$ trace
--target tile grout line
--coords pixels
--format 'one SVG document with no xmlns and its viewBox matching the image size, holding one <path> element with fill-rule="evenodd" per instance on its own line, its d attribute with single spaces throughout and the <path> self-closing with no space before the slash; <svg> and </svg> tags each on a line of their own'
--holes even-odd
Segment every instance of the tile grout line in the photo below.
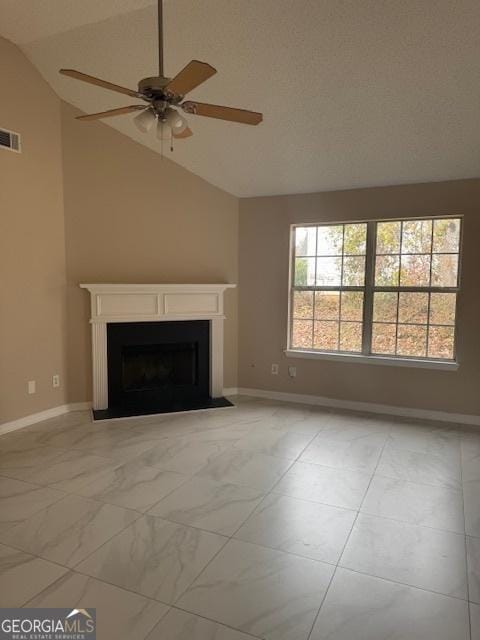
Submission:
<svg viewBox="0 0 480 640">
<path fill-rule="evenodd" d="M 199 574 L 195 577 L 175 600 L 174 606 L 195 582 L 200 579 L 200 578 L 210 565 L 220 553 L 226 547 L 228 543 L 234 540 L 234 536 L 251 516 L 258 506 L 258 504 L 242 522 L 227 540 L 224 544 L 202 569 Z M 298 460 L 307 447 L 311 444 L 321 431 L 321 430 L 314 434 L 305 446 L 297 456 L 297 457 L 293 459 L 286 469 L 261 500 L 259 504 L 261 504 L 265 499 L 271 493 L 273 489 Z M 240 629 L 235 629 L 238 631 L 243 631 Z M 263 547 L 266 548 L 273 550 L 269 547 Z M 261 418 L 258 422 L 262 422 Z M 191 614 L 195 612 L 187 612 Z M 254 546 L 260 546 L 259 544 Z M 274 548 L 273 551 L 277 551 Z"/>
<path fill-rule="evenodd" d="M 267 494 L 268 496 L 271 492 L 275 493 L 275 488 L 281 481 L 284 477 L 292 468 L 296 463 L 300 463 L 300 459 L 305 451 L 312 443 L 318 436 L 323 430 L 326 427 L 322 427 L 317 433 L 315 433 L 305 446 L 296 457 L 292 459 L 291 463 L 285 471 L 278 479 L 269 490 Z M 234 532 L 237 533 L 238 529 Z"/>
<path fill-rule="evenodd" d="M 166 519 L 159 516 L 155 516 L 151 514 L 136 512 L 134 513 L 138 513 L 138 517 L 133 521 L 117 532 L 101 545 L 72 567 L 68 568 L 72 570 L 81 575 L 84 575 L 90 578 L 100 579 L 85 573 L 78 569 L 78 566 L 89 558 L 100 549 L 105 545 L 113 540 L 116 536 L 121 534 L 127 529 L 132 526 L 143 516 L 148 515 L 151 517 L 157 518 L 174 525 L 183 527 L 188 529 L 188 525 L 184 525 L 170 521 Z M 187 586 L 178 596 L 175 601 L 176 602 L 186 591 L 193 583 L 203 572 L 207 567 L 214 559 L 224 548 L 231 538 L 221 534 L 215 533 L 208 531 L 203 532 L 220 537 L 226 538 L 225 542 L 214 555 L 200 572 Z M 124 589 L 132 593 L 135 593 L 143 597 L 147 597 L 132 590 Z M 119 586 L 104 580 L 100 580 L 112 586 Z M 196 475 L 196 473 L 187 479 L 184 484 Z M 162 601 L 156 600 L 157 602 L 161 602 L 163 604 L 167 604 Z M 171 607 L 175 604 L 169 604 L 167 606 Z M 227 448 L 233 448 L 233 445 L 231 445 Z M 177 489 L 173 489 L 172 492 L 176 490 Z M 104 502 L 99 504 L 105 504 Z"/>
<path fill-rule="evenodd" d="M 27 555 L 37 558 L 46 562 L 51 563 L 68 570 L 76 570 L 77 566 L 92 555 L 97 549 L 88 554 L 86 557 L 80 560 L 73 566 L 62 564 L 58 561 L 25 550 L 17 546 L 12 542 L 7 543 L 0 540 L 0 545 L 10 547 Z M 142 515 L 142 514 L 132 509 L 124 509 L 115 505 L 112 505 L 95 500 L 91 500 L 97 503 L 100 507 L 107 506 L 111 506 L 131 512 L 137 516 L 136 518 L 116 532 L 106 541 L 97 548 L 99 549 L 109 542 L 116 536 L 124 531 L 136 522 Z M 86 498 L 84 500 L 90 500 L 92 499 Z M 76 496 L 80 498 L 84 496 Z M 47 508 L 44 510 L 48 510 L 48 506 Z"/>
<path fill-rule="evenodd" d="M 69 495 L 77 496 L 104 504 L 108 504 L 143 514 L 147 512 L 140 512 L 136 509 L 110 503 L 91 497 L 82 495 L 79 491 L 87 487 L 98 479 L 93 480 L 89 479 L 77 489 L 67 491 L 63 488 L 59 489 L 54 485 L 61 481 L 54 482 L 49 484 L 40 484 L 27 480 L 16 478 L 12 476 L 4 475 L 0 472 L 0 476 L 6 479 L 29 484 L 36 488 L 50 489 L 64 494 L 62 497 Z M 89 455 L 96 455 L 96 457 L 102 457 L 107 461 L 116 463 L 115 467 L 104 471 L 98 470 L 98 472 L 101 476 L 115 471 L 121 467 L 133 462 L 140 458 L 147 450 L 131 457 L 125 460 L 120 461 L 117 459 L 103 456 L 99 456 L 86 449 L 73 449 L 76 451 Z M 177 473 L 186 477 L 185 482 L 181 486 L 191 479 L 198 473 L 187 475 L 180 472 L 142 463 L 144 467 L 154 469 L 160 472 L 164 472 Z M 175 488 L 153 505 L 147 511 L 173 492 Z M 71 449 L 62 449 L 62 453 L 67 453 Z M 239 439 L 233 439 L 232 442 L 235 442 Z M 96 469 L 91 472 L 96 474 Z M 165 437 L 158 440 L 165 440 Z M 184 438 L 185 436 L 177 436 Z"/>
<path fill-rule="evenodd" d="M 232 626 L 223 622 L 218 621 L 201 614 L 191 612 L 175 604 L 173 605 L 168 605 L 170 608 L 170 610 L 175 609 L 187 614 L 195 616 L 213 623 L 217 625 L 223 626 L 238 633 L 244 634 L 256 640 L 266 640 L 260 636 L 255 635 L 251 633 Z M 191 640 L 195 640 L 194 638 Z"/>
<path fill-rule="evenodd" d="M 176 604 L 180 599 L 188 590 L 201 576 L 220 553 L 225 548 L 227 544 L 233 540 L 235 535 L 250 517 L 259 505 L 256 505 L 248 515 L 229 537 L 228 535 L 225 543 L 203 568 L 194 579 L 193 579 L 176 599 L 174 604 Z M 266 497 L 270 494 L 272 490 L 295 463 L 305 450 L 311 443 L 318 434 L 318 431 L 308 442 L 298 455 L 294 458 L 280 477 L 263 497 L 259 503 L 260 505 Z M 235 630 L 242 631 L 241 629 L 237 629 Z M 258 421 L 262 423 L 262 420 Z"/>
<path fill-rule="evenodd" d="M 456 535 L 463 537 L 465 536 L 465 532 L 454 531 L 454 530 L 426 525 L 398 519 L 390 516 L 378 515 L 367 511 L 363 511 L 363 514 L 368 516 L 374 518 L 380 519 L 407 525 L 407 526 L 418 527 L 424 529 Z"/>
<path fill-rule="evenodd" d="M 339 567 L 351 572 L 381 580 L 391 583 L 423 591 L 428 593 L 466 602 L 466 599 L 432 590 L 422 587 L 398 581 L 388 578 L 377 576 L 341 565 L 339 560 L 337 563 L 328 562 L 324 560 L 320 560 L 297 554 L 295 554 L 290 551 L 281 550 L 256 543 L 248 542 L 245 544 L 247 544 L 289 555 L 299 558 L 309 560 L 338 568 Z M 180 609 L 177 605 L 168 604 L 161 600 L 144 595 L 138 592 L 110 582 L 103 578 L 101 578 L 84 573 L 78 569 L 78 565 L 97 551 L 97 549 L 90 554 L 84 559 L 72 567 L 60 563 L 29 552 L 9 544 L 0 543 L 1 544 L 19 551 L 33 558 L 37 558 L 60 567 L 64 569 L 68 572 L 73 572 L 99 581 L 140 596 L 171 607 L 174 606 Z M 219 553 L 232 538 L 235 541 L 244 542 L 244 541 L 218 533 L 196 527 L 191 527 L 208 534 L 220 537 L 227 538 L 227 541 L 217 553 Z M 143 514 L 136 512 L 134 512 L 140 514 L 138 518 L 123 529 L 115 534 L 98 548 L 99 549 L 130 526 L 132 526 Z M 153 517 L 178 526 L 189 528 L 190 525 L 185 525 L 168 520 L 159 516 L 151 516 Z M 204 569 L 198 575 L 186 589 L 187 590 L 196 579 L 200 576 Z M 35 595 L 39 595 L 45 590 L 50 587 L 47 587 Z M 349 534 L 343 548 L 345 548 L 348 541 Z M 352 525 L 350 533 L 353 529 L 356 519 Z M 358 511 L 356 516 L 360 515 L 360 511 Z M 239 528 L 243 526 L 243 522 Z M 183 591 L 181 595 L 185 594 Z M 37 596 L 33 596 L 32 599 Z M 195 613 L 194 615 L 199 615 Z"/>
<path fill-rule="evenodd" d="M 433 595 L 454 600 L 468 604 L 467 600 L 458 596 L 447 594 L 411 584 L 410 583 L 402 582 L 381 576 L 374 575 L 357 569 L 353 569 L 340 564 L 338 564 L 338 568 L 343 569 L 346 571 L 386 582 L 411 589 L 421 591 Z"/>
<path fill-rule="evenodd" d="M 465 532 L 464 536 L 465 558 L 466 582 L 467 607 L 469 638 L 472 639 L 471 611 L 469 577 L 468 554 L 467 529 L 465 511 L 465 501 L 463 477 L 463 440 L 461 437 L 459 445 L 460 449 L 460 471 L 461 475 L 462 497 L 463 512 Z"/>
<path fill-rule="evenodd" d="M 68 492 L 54 488 L 50 485 L 40 485 L 36 484 L 32 486 L 43 488 L 49 488 L 53 490 L 58 491 L 63 494 L 63 495 L 43 509 L 46 510 L 55 504 L 68 496 L 74 496 L 79 497 L 85 500 L 95 502 L 101 506 L 110 506 L 132 512 L 138 516 L 124 527 L 115 533 L 107 540 L 72 567 L 50 559 L 20 548 L 11 543 L 6 543 L 0 540 L 0 544 L 14 549 L 32 557 L 41 559 L 42 560 L 56 565 L 68 570 L 76 570 L 79 564 L 86 560 L 98 550 L 118 535 L 131 526 L 143 516 L 147 515 L 146 512 L 140 512 L 135 509 L 112 504 L 97 499 L 84 496 L 70 491 Z M 133 460 L 139 456 L 135 456 L 127 461 L 118 464 L 113 470 L 117 469 L 124 464 Z M 7 476 L 2 476 L 10 480 L 15 480 L 28 483 L 27 481 Z M 226 536 L 205 530 L 205 532 L 213 535 L 217 535 L 221 537 L 226 537 Z M 162 519 L 178 526 L 188 526 L 173 522 L 163 518 Z M 194 477 L 195 474 L 188 477 L 181 486 Z M 16 524 L 6 530 L 8 531 L 18 525 L 17 524 Z M 30 516 L 31 517 L 43 510 L 41 509 Z M 148 514 L 154 517 L 161 518 L 158 516 L 154 516 L 152 514 Z M 157 468 L 158 467 L 153 467 L 160 471 L 164 471 Z M 85 487 L 91 483 L 89 482 L 85 484 Z M 168 495 L 176 490 L 174 488 Z M 111 461 L 112 459 L 108 458 L 104 459 Z M 81 574 L 85 576 L 89 574 Z M 109 471 L 105 471 L 106 474 Z M 78 570 L 77 573 L 81 573 Z"/>
<path fill-rule="evenodd" d="M 167 615 L 173 609 L 178 610 L 188 614 L 193 615 L 218 625 L 224 626 L 230 629 L 238 632 L 240 630 L 222 622 L 222 623 L 197 613 L 193 613 L 176 605 L 170 604 L 158 599 L 147 596 L 127 588 L 96 577 L 85 574 L 73 568 L 60 566 L 67 569 L 66 573 L 56 579 L 43 589 L 36 594 L 28 598 L 19 606 L 25 607 L 51 588 L 58 582 L 62 580 L 69 574 L 78 575 L 84 577 L 88 580 L 92 580 L 140 598 L 152 603 L 164 605 L 167 609 L 153 625 L 148 631 L 143 640 L 145 640 L 153 630 Z M 265 640 L 260 637 L 245 631 L 240 632 L 258 640 Z"/>
<path fill-rule="evenodd" d="M 419 482 L 412 480 L 408 478 L 401 478 L 392 475 L 390 476 L 383 473 L 376 473 L 375 475 L 386 479 L 404 483 L 418 485 L 423 487 L 427 487 L 445 490 L 460 493 L 462 492 L 461 483 L 459 481 L 459 486 L 455 487 L 451 485 L 443 485 L 424 482 Z"/>
<path fill-rule="evenodd" d="M 212 558 L 192 581 L 178 597 L 175 601 L 176 604 L 179 600 L 188 590 L 202 575 L 217 556 L 226 546 L 230 541 L 234 540 L 238 541 L 234 537 L 251 516 L 259 505 L 257 505 L 242 523 L 237 528 L 222 547 Z M 277 485 L 283 478 L 286 474 L 299 459 L 306 449 L 324 429 L 322 428 L 314 435 L 312 437 L 301 451 L 281 475 L 261 501 L 260 504 L 272 493 Z M 316 616 L 315 616 L 312 628 L 306 639 L 309 640 L 312 631 L 320 610 L 329 588 L 335 574 L 335 570 L 334 570 L 331 578 L 321 602 Z M 284 551 L 252 543 L 248 543 L 258 547 L 268 549 L 282 553 L 288 553 L 288 555 L 296 555 Z M 386 436 L 375 468 L 377 467 L 388 437 Z M 373 472 L 366 490 L 365 495 L 373 478 Z M 315 560 L 307 558 L 309 560 L 322 563 L 323 561 Z M 294 556 L 299 558 L 305 559 L 305 556 Z M 352 523 L 352 528 L 356 521 L 356 517 Z M 329 566 L 333 566 L 332 564 L 326 563 L 323 564 L 329 564 Z M 348 541 L 349 535 L 347 537 L 346 543 Z M 359 512 L 357 512 L 357 518 Z M 339 557 L 341 557 L 342 551 Z"/>
<path fill-rule="evenodd" d="M 215 559 L 233 538 L 233 537 L 243 525 L 249 518 L 252 514 L 256 507 L 254 507 L 247 517 L 242 522 L 233 533 L 229 536 L 223 536 L 220 534 L 215 534 L 208 531 L 204 531 L 212 535 L 216 535 L 220 537 L 225 537 L 226 541 L 212 557 L 202 569 L 192 580 L 186 587 L 177 597 L 172 605 L 168 605 L 180 609 L 176 604 L 179 600 L 193 584 L 197 580 L 198 580 L 208 567 Z M 298 459 L 303 452 L 310 444 L 313 440 L 318 434 L 318 432 L 312 436 L 312 437 L 298 455 L 293 459 L 279 479 L 273 486 L 275 486 L 288 471 L 292 466 Z M 268 493 L 261 499 L 261 502 L 271 493 L 271 488 Z M 186 527 L 188 525 L 183 525 L 176 523 L 171 523 L 180 526 Z M 188 610 L 184 610 L 189 613 L 193 613 L 193 615 L 197 615 L 196 613 L 190 612 Z M 242 631 L 243 630 L 233 628 L 238 631 Z M 166 522 L 172 522 L 168 520 L 164 519 Z M 230 448 L 235 448 L 232 444 Z M 258 422 L 262 422 L 261 418 Z M 158 516 L 151 516 L 154 517 L 160 517 Z M 77 567 L 79 563 L 74 567 Z M 82 575 L 88 575 L 87 573 Z M 260 546 L 259 544 L 255 546 Z M 218 624 L 223 624 L 222 622 Z M 255 635 L 251 637 L 256 637 Z"/>
<path fill-rule="evenodd" d="M 340 553 L 329 583 L 322 599 L 316 615 L 314 618 L 311 628 L 306 640 L 310 640 L 316 624 L 336 574 L 345 550 L 349 541 L 354 528 L 360 514 L 361 509 L 369 490 L 382 456 L 388 440 L 389 435 L 387 435 L 378 457 L 377 462 L 373 471 L 369 482 L 359 506 L 355 517 L 347 537 Z"/>
<path fill-rule="evenodd" d="M 68 570 L 67 572 L 55 580 L 49 585 L 34 595 L 28 598 L 21 607 L 24 607 L 48 590 L 59 581 L 64 579 L 69 574 L 73 574 L 81 576 L 101 583 L 115 588 L 130 594 L 135 595 L 157 604 L 161 604 L 168 607 L 172 606 L 162 601 L 140 594 L 139 593 L 128 589 L 122 586 L 116 585 L 105 580 L 94 577 L 80 572 L 73 568 L 62 566 L 64 565 L 59 565 Z"/>
<path fill-rule="evenodd" d="M 9 546 L 9 544 L 3 542 L 2 537 L 4 533 L 7 533 L 15 527 L 21 525 L 32 517 L 36 516 L 39 513 L 43 510 L 45 510 L 52 506 L 56 505 L 58 503 L 63 499 L 71 495 L 62 491 L 63 494 L 51 503 L 45 507 L 40 508 L 39 510 L 32 513 L 27 517 L 21 521 L 15 523 L 0 533 L 0 545 Z M 26 553 L 30 553 L 30 555 L 34 555 L 36 557 L 41 557 L 29 552 L 23 552 Z M 51 488 L 49 487 L 43 487 L 39 484 L 39 488 Z M 56 492 L 60 490 L 55 489 Z"/>
</svg>

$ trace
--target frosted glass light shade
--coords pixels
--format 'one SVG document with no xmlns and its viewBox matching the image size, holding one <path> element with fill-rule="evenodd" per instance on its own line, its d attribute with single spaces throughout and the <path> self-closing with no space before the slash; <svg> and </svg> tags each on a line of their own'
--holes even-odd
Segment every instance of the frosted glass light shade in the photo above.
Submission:
<svg viewBox="0 0 480 640">
<path fill-rule="evenodd" d="M 186 120 L 177 110 L 173 109 L 169 109 L 166 118 L 165 122 L 171 129 L 174 135 L 183 133 L 188 125 Z"/>
<path fill-rule="evenodd" d="M 138 114 L 138 115 L 134 117 L 133 121 L 136 127 L 143 133 L 147 133 L 152 127 L 156 119 L 156 116 L 152 108 L 148 108 Z"/>
</svg>

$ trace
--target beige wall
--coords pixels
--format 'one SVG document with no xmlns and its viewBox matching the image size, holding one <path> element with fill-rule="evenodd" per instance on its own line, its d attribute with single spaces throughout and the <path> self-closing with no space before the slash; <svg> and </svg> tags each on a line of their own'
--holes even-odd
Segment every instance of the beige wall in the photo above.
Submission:
<svg viewBox="0 0 480 640">
<path fill-rule="evenodd" d="M 65 103 L 62 108 L 62 127 L 64 162 L 65 216 L 68 289 L 68 380 L 70 401 L 82 401 L 91 399 L 91 371 L 89 313 L 89 294 L 77 286 L 82 282 L 171 283 L 193 283 L 238 282 L 238 199 L 214 187 L 169 160 L 138 144 L 104 124 L 77 122 L 73 117 L 79 113 Z M 225 386 L 235 386 L 237 382 L 237 292 L 226 291 L 225 358 Z"/>
<path fill-rule="evenodd" d="M 479 328 L 480 306 L 480 180 L 460 181 L 287 196 L 241 199 L 240 214 L 239 385 L 248 388 L 270 389 L 285 392 L 318 395 L 333 398 L 480 415 L 480 349 Z M 359 220 L 378 218 L 438 215 L 461 214 L 465 215 L 462 279 L 462 289 L 458 305 L 458 340 L 459 370 L 455 372 L 286 358 L 283 352 L 286 346 L 289 248 L 289 225 L 293 223 Z M 287 376 L 287 365 L 296 365 L 297 376 L 294 380 Z M 272 377 L 270 369 L 272 363 L 280 363 L 280 374 Z"/>
<path fill-rule="evenodd" d="M 60 123 L 60 101 L 17 47 L 0 37 L 0 81 L 2 89 L 0 103 L 0 126 L 20 133 L 22 137 L 22 153 L 18 154 L 0 148 L 0 423 L 8 421 L 63 404 L 65 400 L 65 261 Z M 27 395 L 27 380 L 36 380 L 37 392 L 33 395 Z M 62 376 L 62 386 L 55 389 L 51 386 L 54 373 Z"/>
</svg>

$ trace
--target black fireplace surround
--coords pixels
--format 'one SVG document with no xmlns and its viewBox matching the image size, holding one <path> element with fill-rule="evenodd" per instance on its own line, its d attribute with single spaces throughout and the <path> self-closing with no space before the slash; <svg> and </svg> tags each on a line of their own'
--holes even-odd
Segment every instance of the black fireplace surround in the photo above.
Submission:
<svg viewBox="0 0 480 640">
<path fill-rule="evenodd" d="M 210 324 L 208 320 L 183 321 L 108 323 L 107 328 L 108 387 L 108 409 L 95 411 L 93 416 L 97 419 L 181 411 L 231 405 L 225 398 L 211 399 L 210 394 Z"/>
</svg>

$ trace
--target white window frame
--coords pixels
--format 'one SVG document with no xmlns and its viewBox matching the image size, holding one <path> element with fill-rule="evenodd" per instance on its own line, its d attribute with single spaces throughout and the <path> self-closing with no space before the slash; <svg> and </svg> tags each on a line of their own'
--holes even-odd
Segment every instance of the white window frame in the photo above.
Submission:
<svg viewBox="0 0 480 640">
<path fill-rule="evenodd" d="M 288 298 L 287 347 L 284 351 L 287 357 L 328 360 L 340 362 L 351 362 L 380 365 L 449 370 L 458 370 L 459 364 L 457 345 L 458 331 L 458 300 L 461 284 L 461 269 L 463 238 L 463 216 L 459 214 L 424 216 L 337 221 L 290 224 Z M 321 286 L 301 287 L 300 290 L 362 290 L 364 294 L 362 340 L 362 353 L 356 353 L 302 349 L 291 347 L 293 303 L 294 291 L 300 289 L 293 284 L 295 269 L 295 228 L 344 225 L 347 224 L 367 224 L 365 275 L 365 283 L 363 287 L 329 287 Z M 460 219 L 457 283 L 457 287 L 434 287 L 430 286 L 408 287 L 403 286 L 379 287 L 374 285 L 376 249 L 376 234 L 377 224 L 383 222 L 448 219 Z M 436 293 L 457 293 L 454 332 L 454 359 L 420 358 L 415 356 L 379 355 L 370 353 L 373 322 L 373 294 L 380 291 Z"/>
</svg>

